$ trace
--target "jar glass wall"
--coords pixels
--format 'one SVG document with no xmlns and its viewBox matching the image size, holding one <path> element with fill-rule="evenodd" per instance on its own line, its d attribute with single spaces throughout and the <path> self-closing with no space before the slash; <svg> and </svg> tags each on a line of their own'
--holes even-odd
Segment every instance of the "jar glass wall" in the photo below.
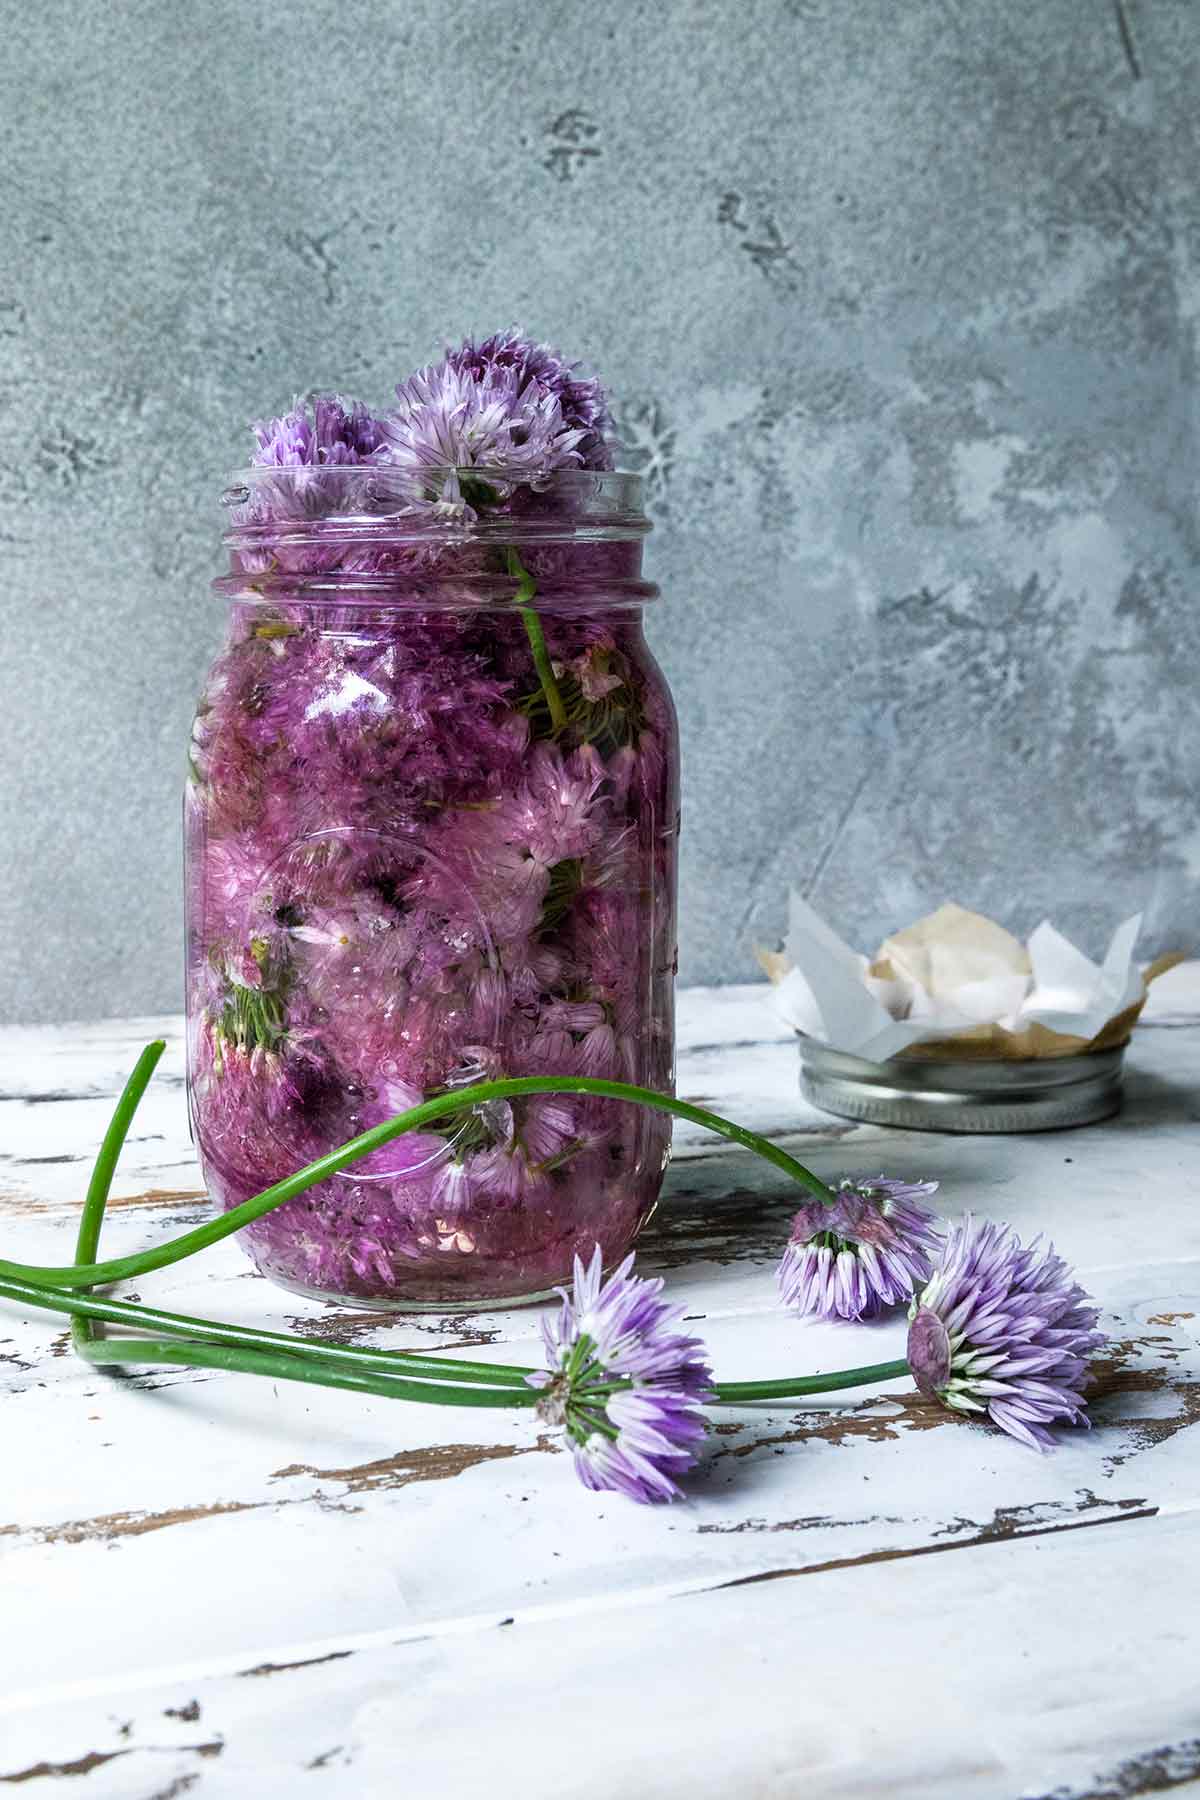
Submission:
<svg viewBox="0 0 1200 1800">
<path fill-rule="evenodd" d="M 505 489 L 503 471 L 472 474 L 489 504 L 432 507 L 395 476 L 357 468 L 254 469 L 230 488 L 230 629 L 198 707 L 186 801 L 190 1114 L 207 1181 L 218 1204 L 229 1208 L 372 1125 L 428 1097 L 461 1088 L 463 1103 L 431 1129 L 405 1134 L 249 1227 L 241 1236 L 261 1271 L 293 1289 L 367 1305 L 458 1308 L 535 1296 L 568 1278 L 575 1252 L 619 1258 L 654 1206 L 669 1147 L 669 1123 L 655 1111 L 588 1096 L 550 1095 L 476 1105 L 470 1087 L 484 1077 L 593 1075 L 669 1090 L 672 1081 L 677 747 L 670 694 L 642 636 L 641 517 L 636 477 L 573 470 L 540 493 Z"/>
</svg>

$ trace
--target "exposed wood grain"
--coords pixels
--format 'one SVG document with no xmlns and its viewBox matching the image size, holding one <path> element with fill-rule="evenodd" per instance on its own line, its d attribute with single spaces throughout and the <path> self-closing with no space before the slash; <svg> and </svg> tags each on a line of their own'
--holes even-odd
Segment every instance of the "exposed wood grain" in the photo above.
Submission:
<svg viewBox="0 0 1200 1800">
<path fill-rule="evenodd" d="M 170 1190 L 152 1188 L 138 1193 L 114 1197 L 109 1203 L 109 1211 L 134 1210 L 144 1212 L 188 1206 L 207 1199 L 207 1191 L 202 1188 Z M 15 1195 L 10 1196 L 0 1195 L 0 1202 L 11 1217 L 45 1215 L 60 1211 L 62 1206 L 29 1196 Z M 46 1163 L 81 1162 L 86 1160 L 82 1155 L 78 1157 L 34 1158 L 23 1159 L 21 1166 L 28 1167 L 40 1161 Z"/>
<path fill-rule="evenodd" d="M 265 1662 L 237 1672 L 240 1677 L 260 1678 L 301 1669 L 305 1669 L 343 1660 L 352 1655 L 353 1651 L 344 1650 L 329 1652 L 323 1655 L 286 1662 Z"/>
<path fill-rule="evenodd" d="M 23 1536 L 47 1544 L 74 1544 L 97 1540 L 105 1541 L 134 1537 L 203 1519 L 249 1510 L 252 1503 L 214 1502 L 210 1504 L 176 1508 L 154 1513 L 126 1511 L 48 1526 L 23 1527 L 13 1524 L 0 1525 L 0 1536 L 15 1537 Z"/>
<path fill-rule="evenodd" d="M 0 1784 L 22 1784 L 29 1781 L 57 1777 L 75 1777 L 91 1775 L 96 1769 L 124 1757 L 136 1754 L 132 1746 L 112 1751 L 102 1752 L 92 1751 L 65 1763 L 44 1761 L 13 1773 L 0 1774 Z M 225 1747 L 220 1739 L 184 1747 L 187 1753 L 205 1759 L 219 1756 Z"/>
<path fill-rule="evenodd" d="M 850 1569 L 974 1548 L 1015 1538 L 1028 1538 L 1081 1529 L 1100 1523 L 1113 1523 L 1110 1514 L 1102 1520 L 1070 1520 L 1018 1528 L 1011 1517 L 1018 1509 L 998 1509 L 997 1519 L 1006 1514 L 1002 1528 L 985 1530 L 952 1543 L 931 1543 L 865 1553 L 857 1556 L 833 1558 L 792 1568 L 788 1567 L 768 1570 L 734 1578 L 717 1586 L 723 1588 L 736 1588 L 764 1582 Z M 1154 1518 L 1159 1510 L 1154 1507 L 1138 1507 L 1128 1502 L 1121 1502 L 1118 1516 L 1133 1520 Z"/>
<path fill-rule="evenodd" d="M 507 1459 L 536 1452 L 554 1452 L 561 1448 L 557 1440 L 541 1434 L 535 1444 L 523 1446 L 507 1444 L 483 1445 L 453 1444 L 434 1446 L 418 1451 L 404 1452 L 347 1468 L 321 1468 L 303 1464 L 293 1464 L 275 1471 L 270 1479 L 281 1480 L 302 1476 L 321 1482 L 332 1481 L 343 1485 L 349 1493 L 366 1493 L 405 1486 L 414 1481 L 451 1479 L 484 1462 Z"/>
</svg>

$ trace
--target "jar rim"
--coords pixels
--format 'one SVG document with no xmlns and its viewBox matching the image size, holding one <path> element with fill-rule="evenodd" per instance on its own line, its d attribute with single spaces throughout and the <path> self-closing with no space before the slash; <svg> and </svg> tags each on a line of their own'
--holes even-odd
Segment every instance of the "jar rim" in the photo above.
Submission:
<svg viewBox="0 0 1200 1800">
<path fill-rule="evenodd" d="M 498 542 L 637 540 L 652 528 L 642 509 L 643 476 L 634 472 L 567 468 L 542 478 L 511 465 L 459 468 L 438 465 L 415 470 L 384 463 L 259 466 L 232 472 L 221 497 L 230 521 L 222 539 L 234 554 L 274 547 L 386 542 L 461 546 Z"/>
<path fill-rule="evenodd" d="M 421 504 L 436 504 L 464 491 L 468 499 L 482 487 L 492 489 L 494 498 L 483 497 L 487 505 L 510 499 L 521 489 L 534 500 L 562 500 L 565 512 L 628 518 L 632 524 L 643 518 L 644 477 L 636 471 L 566 467 L 543 474 L 513 465 L 427 465 L 414 470 L 386 462 L 252 465 L 227 472 L 220 502 L 233 511 L 266 494 L 303 496 L 310 504 L 326 495 L 331 503 L 355 500 L 366 502 L 374 518 L 386 515 L 388 499 L 396 501 L 396 512 Z"/>
<path fill-rule="evenodd" d="M 541 474 L 518 464 L 424 464 L 417 468 L 409 468 L 395 462 L 366 460 L 355 463 L 307 463 L 242 465 L 228 472 L 227 480 L 241 482 L 288 475 L 322 478 L 341 478 L 368 474 L 389 476 L 399 480 L 424 480 L 455 474 L 519 485 L 536 485 L 540 492 L 549 487 L 622 483 L 635 484 L 639 490 L 644 480 L 640 472 L 568 465 Z"/>
</svg>

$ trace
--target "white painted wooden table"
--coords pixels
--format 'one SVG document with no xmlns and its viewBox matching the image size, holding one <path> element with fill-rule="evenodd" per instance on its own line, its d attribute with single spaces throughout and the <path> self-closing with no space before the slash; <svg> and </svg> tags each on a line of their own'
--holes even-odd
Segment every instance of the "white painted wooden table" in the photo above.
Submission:
<svg viewBox="0 0 1200 1800">
<path fill-rule="evenodd" d="M 1200 1129 L 1200 983 L 1168 977 L 1131 1051 L 1125 1115 L 1107 1126 L 1025 1138 L 938 1138 L 839 1124 L 800 1102 L 795 1051 L 756 987 L 682 994 L 679 1092 L 775 1136 L 825 1175 L 846 1170 L 941 1177 L 947 1214 L 972 1208 L 1051 1235 L 1104 1304 L 1116 1346 L 1101 1375 L 1092 1434 L 1073 1433 L 1047 1458 L 918 1399 L 907 1387 L 722 1415 L 686 1504 L 651 1510 L 581 1489 L 555 1439 L 530 1416 L 424 1408 L 236 1376 L 173 1370 L 114 1380 L 73 1359 L 63 1322 L 0 1305 L 0 1787 L 44 1800 L 135 1800 L 418 1795 L 570 1800 L 849 1795 L 1060 1800 L 1200 1790 Z M 164 1031 L 170 1046 L 119 1171 L 105 1252 L 132 1250 L 203 1219 L 207 1208 L 186 1134 L 179 1024 L 174 1020 L 0 1032 L 0 1244 L 21 1260 L 67 1262 L 87 1167 L 122 1079 L 145 1038 Z M 663 1206 L 641 1244 L 641 1269 L 664 1272 L 728 1379 L 839 1366 L 899 1355 L 903 1323 L 841 1328 L 798 1323 L 775 1308 L 772 1274 L 796 1195 L 748 1155 L 681 1127 Z M 469 1346 L 471 1355 L 534 1361 L 536 1311 L 399 1320 L 319 1308 L 272 1288 L 227 1244 L 144 1282 L 141 1296 L 171 1308 L 396 1346 Z"/>
</svg>

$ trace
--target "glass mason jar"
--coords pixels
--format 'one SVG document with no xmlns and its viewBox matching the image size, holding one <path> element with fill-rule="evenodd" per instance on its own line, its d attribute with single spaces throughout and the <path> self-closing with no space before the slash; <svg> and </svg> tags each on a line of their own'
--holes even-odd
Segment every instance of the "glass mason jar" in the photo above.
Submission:
<svg viewBox="0 0 1200 1800">
<path fill-rule="evenodd" d="M 476 1104 L 469 1089 L 485 1077 L 591 1075 L 671 1090 L 678 785 L 676 724 L 668 688 L 642 637 L 641 608 L 657 591 L 640 577 L 644 519 L 636 475 L 570 470 L 536 493 L 491 470 L 449 477 L 452 504 L 387 468 L 253 468 L 227 490 L 230 628 L 197 710 L 186 800 L 189 1107 L 208 1188 L 225 1210 L 419 1100 L 462 1087 L 463 1104 L 431 1128 L 399 1137 L 243 1230 L 242 1239 L 261 1272 L 304 1294 L 390 1308 L 463 1307 L 542 1296 L 599 1242 L 606 1264 L 622 1254 L 654 1207 L 669 1152 L 670 1120 L 655 1110 L 593 1097 L 555 1094 Z"/>
</svg>

